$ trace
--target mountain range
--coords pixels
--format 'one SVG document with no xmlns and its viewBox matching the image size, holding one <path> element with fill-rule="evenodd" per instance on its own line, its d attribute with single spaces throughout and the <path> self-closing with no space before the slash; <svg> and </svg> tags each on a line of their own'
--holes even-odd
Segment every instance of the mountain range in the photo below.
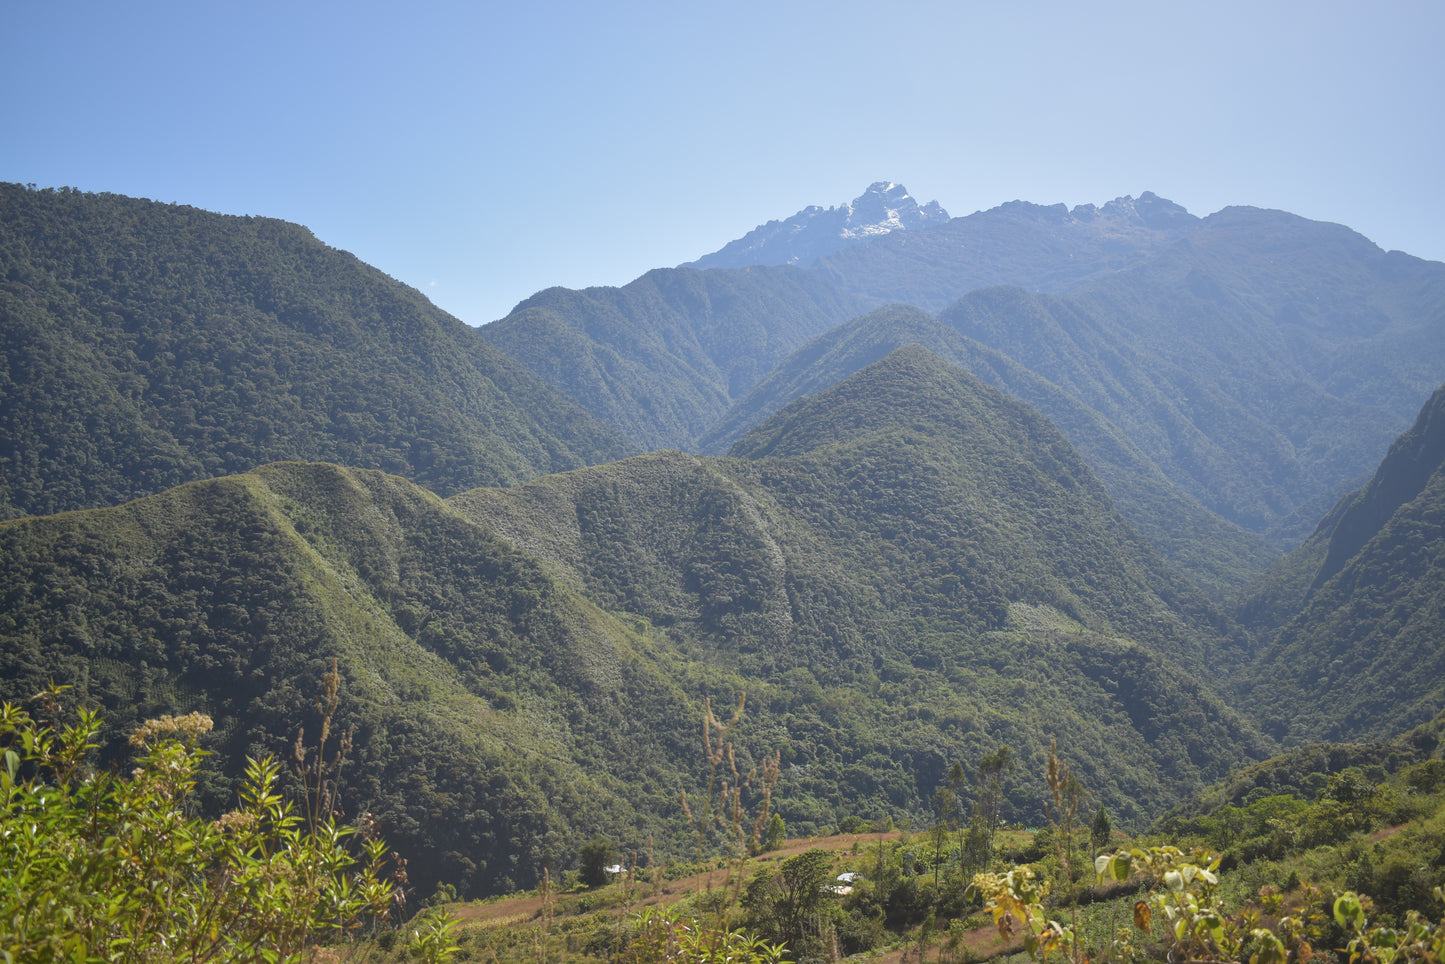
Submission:
<svg viewBox="0 0 1445 964">
<path fill-rule="evenodd" d="M 1379 248 L 1345 228 L 1260 209 L 1229 208 L 1201 220 L 1149 193 L 1093 208 L 1011 204 L 929 228 L 879 235 L 786 275 L 771 290 L 807 290 L 806 297 L 787 296 L 810 315 L 760 301 L 745 323 L 726 322 L 733 337 L 706 353 L 679 339 L 678 331 L 713 330 L 722 312 L 704 297 L 644 309 L 638 289 L 706 289 L 730 273 L 661 268 L 625 288 L 549 294 L 552 310 L 542 318 L 525 307 L 480 332 L 560 391 L 643 446 L 720 451 L 758 415 L 774 409 L 787 397 L 770 398 L 762 375 L 798 368 L 786 355 L 814 358 L 828 350 L 808 340 L 841 338 L 840 322 L 892 301 L 942 309 L 937 321 L 1034 375 L 1031 403 L 1060 392 L 1133 448 L 1145 476 L 1157 470 L 1182 497 L 1216 516 L 1207 529 L 1239 528 L 1237 552 L 1254 559 L 1297 545 L 1333 501 L 1364 480 L 1445 373 L 1445 266 Z M 1177 564 L 1192 565 L 1190 549 L 1169 544 L 1193 508 L 1176 518 L 1157 503 L 1148 519 L 1104 457 L 1089 456 L 1124 509 Z M 814 312 L 824 282 L 852 297 L 827 317 Z M 1205 581 L 1227 580 L 1236 562 L 1204 558 L 1195 569 Z M 607 382 L 591 373 L 623 366 L 629 377 Z M 1065 427 L 1087 456 L 1099 445 Z"/>
<path fill-rule="evenodd" d="M 656 269 L 624 287 L 542 291 L 497 323 L 475 330 L 298 226 L 107 195 L 0 186 L 0 553 L 0 698 L 24 699 L 54 679 L 105 711 L 114 735 L 152 714 L 204 708 L 218 721 L 201 797 L 223 807 L 245 755 L 288 752 L 299 731 L 316 732 L 319 681 L 335 660 L 343 681 L 338 727 L 355 727 L 345 805 L 377 815 L 425 888 L 447 881 L 474 895 L 512 889 L 569 866 L 579 842 L 601 832 L 634 849 L 687 852 L 688 827 L 676 801 L 708 779 L 697 736 L 704 707 L 747 703 L 734 735 L 743 770 L 778 751 L 783 773 L 773 804 L 796 833 L 824 832 L 850 817 L 922 819 L 951 766 L 1011 745 L 1022 766 L 1006 796 L 1013 819 L 1040 820 L 1047 790 L 1036 777 L 1052 740 L 1122 826 L 1139 828 L 1232 768 L 1313 739 L 1389 739 L 1440 711 L 1445 266 L 1381 250 L 1345 228 L 1246 207 L 1199 218 L 1150 193 L 1092 208 L 1020 203 L 934 224 L 899 186 L 880 182 L 839 217 L 780 220 L 719 251 L 781 263 Z M 839 222 L 854 234 L 824 253 L 808 248 Z M 868 205 L 911 215 L 884 233 Z"/>
</svg>

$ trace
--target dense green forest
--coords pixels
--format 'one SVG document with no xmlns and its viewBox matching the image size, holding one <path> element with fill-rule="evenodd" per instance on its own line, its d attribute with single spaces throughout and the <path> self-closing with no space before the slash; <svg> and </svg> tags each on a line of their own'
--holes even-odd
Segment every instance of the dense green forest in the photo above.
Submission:
<svg viewBox="0 0 1445 964">
<path fill-rule="evenodd" d="M 0 774 L 12 816 L 49 799 L 150 792 L 162 777 L 130 765 L 125 736 L 156 716 L 204 713 L 214 724 L 185 745 L 189 832 L 199 838 L 256 783 L 246 758 L 289 759 L 309 733 L 347 734 L 338 819 L 377 829 L 407 858 L 414 895 L 478 897 L 562 886 L 591 933 L 565 945 L 583 959 L 621 945 L 625 919 L 587 919 L 577 874 L 584 849 L 692 872 L 741 856 L 682 805 L 725 776 L 740 808 L 776 817 L 775 837 L 887 830 L 874 857 L 780 857 L 737 891 L 719 923 L 794 942 L 810 960 L 827 957 L 820 931 L 781 927 L 789 881 L 851 866 L 866 880 L 825 914 L 840 950 L 965 947 L 985 911 L 964 897 L 971 871 L 994 870 L 989 901 L 1017 900 L 1018 921 L 1078 903 L 1116 910 L 1186 862 L 1232 916 L 1270 886 L 1333 942 L 1382 939 L 1363 924 L 1431 913 L 1441 874 L 1442 547 L 1445 543 L 1445 275 L 1442 266 L 1379 250 L 1346 228 L 1245 208 L 1198 220 L 1154 196 L 1098 212 L 1005 206 L 987 217 L 851 245 L 809 268 L 660 269 L 621 289 L 546 290 L 480 334 L 298 226 L 119 197 L 1 186 L 0 196 L 0 695 L 8 755 Z M 78 770 L 37 743 L 20 708 L 53 685 L 100 714 Z M 1107 824 L 1099 841 L 1138 849 L 1136 867 L 1060 847 L 1062 787 Z M 699 739 L 708 718 L 743 704 L 724 755 Z M 1021 287 L 979 287 L 962 242 L 999 241 L 981 272 Z M 279 767 L 277 793 L 305 800 L 305 768 Z M 1217 852 L 1167 860 L 1162 845 Z"/>
<path fill-rule="evenodd" d="M 1384 739 L 1433 717 L 1445 703 L 1445 500 L 1445 391 L 1443 387 L 1424 405 L 1414 426 L 1397 440 L 1369 483 L 1336 505 L 1307 544 L 1281 563 L 1244 607 L 1264 641 L 1249 672 L 1241 674 L 1242 696 L 1277 700 L 1282 712 L 1268 727 L 1289 742 L 1312 739 Z"/>
<path fill-rule="evenodd" d="M 607 826 L 632 824 L 632 809 L 647 805 L 607 772 L 624 760 L 641 767 L 664 748 L 634 739 L 619 745 L 617 687 L 644 686 L 655 709 L 673 718 L 686 712 L 656 669 L 626 657 L 632 634 L 596 628 L 607 618 L 552 584 L 534 563 L 446 508 L 436 497 L 396 477 L 323 465 L 279 464 L 248 475 L 196 483 L 119 508 L 14 522 L 4 528 L 4 675 L 9 699 L 26 696 L 52 680 L 71 682 L 80 698 L 103 706 L 116 733 L 172 709 L 203 710 L 217 721 L 206 747 L 216 753 L 201 794 L 213 807 L 225 801 L 246 754 L 283 754 L 302 727 L 316 731 L 315 698 L 330 660 L 339 660 L 344 679 L 337 727 L 358 727 L 346 792 L 353 814 L 369 809 L 413 859 L 414 879 L 425 888 L 444 878 L 469 891 L 508 889 L 570 853 L 564 831 L 578 813 Z"/>
<path fill-rule="evenodd" d="M 1262 539 L 1212 513 L 1170 481 L 1163 471 L 1108 419 L 1054 383 L 917 308 L 898 305 L 882 308 L 832 329 L 789 357 L 730 410 L 729 415 L 700 441 L 705 451 L 721 452 L 749 427 L 791 400 L 816 393 L 903 345 L 917 343 L 1011 396 L 1027 401 L 1063 431 L 1104 484 L 1121 514 L 1172 563 L 1209 591 L 1221 595 L 1244 584 L 1276 558 L 1276 551 Z"/>
<path fill-rule="evenodd" d="M 301 226 L 264 218 L 232 217 L 113 195 L 44 191 L 0 183 L 0 513 L 7 517 L 111 505 L 195 479 L 238 472 L 281 459 L 325 460 L 401 474 L 444 494 L 616 458 L 633 450 L 619 435 L 591 419 L 411 289 L 317 240 Z"/>
<path fill-rule="evenodd" d="M 692 448 L 696 439 L 785 355 L 809 339 L 858 313 L 863 303 L 817 277 L 794 269 L 756 267 L 736 270 L 655 269 L 622 288 L 548 289 L 519 304 L 506 318 L 480 328 L 482 336 L 645 449 Z"/>
<path fill-rule="evenodd" d="M 393 476 L 298 463 L 186 486 L 120 508 L 13 522 L 4 526 L 4 674 L 13 695 L 67 679 L 123 728 L 172 704 L 206 708 L 216 719 L 217 798 L 243 754 L 282 750 L 297 728 L 313 724 L 308 693 L 332 658 L 345 678 L 340 724 L 359 726 L 352 792 L 411 853 L 419 881 L 449 880 L 473 894 L 529 884 L 548 866 L 560 873 L 584 836 L 607 830 L 640 848 L 650 833 L 672 848 L 684 838 L 675 795 L 696 779 L 695 723 L 705 698 L 724 706 L 746 691 L 751 709 L 738 741 L 750 760 L 779 749 L 786 772 L 774 804 L 791 826 L 823 832 L 846 817 L 920 814 L 950 766 L 1005 741 L 1033 757 L 1054 737 L 1069 747 L 1122 822 L 1138 827 L 1189 789 L 1272 746 L 1214 695 L 1203 674 L 1208 651 L 1244 643 L 1219 613 L 1129 530 L 1069 444 L 1040 416 L 918 348 L 903 350 L 759 428 L 730 460 L 661 454 L 545 478 L 514 490 L 478 489 L 444 502 Z M 1041 814 L 1038 786 L 1015 787 L 1018 814 Z"/>
</svg>

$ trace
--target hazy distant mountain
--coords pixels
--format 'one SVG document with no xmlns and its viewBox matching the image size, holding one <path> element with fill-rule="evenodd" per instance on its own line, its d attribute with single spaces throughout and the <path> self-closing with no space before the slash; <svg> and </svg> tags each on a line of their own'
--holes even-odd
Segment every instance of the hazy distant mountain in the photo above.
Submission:
<svg viewBox="0 0 1445 964">
<path fill-rule="evenodd" d="M 726 418 L 699 441 L 704 451 L 723 453 L 752 426 L 795 399 L 819 392 L 904 345 L 918 343 L 996 388 L 1033 405 L 1064 432 L 1109 491 L 1122 513 L 1165 557 L 1215 593 L 1236 588 L 1265 568 L 1278 554 L 1260 538 L 1220 518 L 1174 484 L 1119 428 L 1086 402 L 1004 354 L 981 343 L 917 308 L 896 305 L 877 310 L 823 334 L 790 356 L 730 410 Z M 1033 297 L 1015 289 L 997 289 L 1027 299 Z"/>
<path fill-rule="evenodd" d="M 1442 386 L 1422 408 L 1413 427 L 1395 442 L 1368 484 L 1340 502 L 1301 548 L 1282 562 L 1242 612 L 1268 638 L 1243 690 L 1247 697 L 1272 709 L 1257 715 L 1275 732 L 1291 741 L 1382 738 L 1433 718 L 1445 702 L 1445 475 L 1445 390 Z"/>
<path fill-rule="evenodd" d="M 745 288 L 747 312 L 720 312 L 715 295 L 666 296 L 656 309 L 637 297 L 665 276 L 656 271 L 626 288 L 544 293 L 532 307 L 482 331 L 534 371 L 643 446 L 692 448 L 736 437 L 761 410 L 744 396 L 790 351 L 842 321 L 837 312 L 853 305 L 855 315 L 889 300 L 942 310 L 939 320 L 1091 408 L 1192 499 L 1226 520 L 1286 548 L 1298 542 L 1331 503 L 1366 475 L 1445 373 L 1445 266 L 1382 250 L 1346 228 L 1272 211 L 1230 207 L 1203 220 L 1149 192 L 1096 207 L 1013 203 L 923 230 L 894 232 L 860 240 L 791 275 L 754 267 L 744 281 L 719 270 L 698 272 L 682 289 Z M 1195 572 L 1233 568 L 1205 552 Z M 1138 518 L 1155 535 L 1171 528 Z"/>
<path fill-rule="evenodd" d="M 873 184 L 850 204 L 826 208 L 810 206 L 782 221 L 770 221 L 720 249 L 684 266 L 698 268 L 735 268 L 753 265 L 810 265 L 819 258 L 856 241 L 896 232 L 913 231 L 946 223 L 950 216 L 935 200 L 920 206 L 902 185 L 881 181 Z"/>
<path fill-rule="evenodd" d="M 1253 531 L 1269 533 L 1281 545 L 1297 544 L 1338 496 L 1374 470 L 1394 438 L 1410 426 L 1421 404 L 1445 378 L 1445 265 L 1382 249 L 1346 227 L 1275 211 L 1237 207 L 1211 214 L 1190 236 L 1136 267 L 1095 281 L 1070 293 L 1069 303 L 1114 331 L 1105 337 L 1146 361 L 1142 371 L 1157 387 L 1156 403 L 1124 402 L 1118 414 L 1101 408 L 1182 486 L 1219 514 Z M 1067 385 L 1077 367 L 1054 346 L 1042 346 L 999 328 L 1000 338 L 982 339 L 1050 378 Z M 1167 427 L 1177 417 L 1188 421 L 1188 430 Z"/>
<path fill-rule="evenodd" d="M 1134 263 L 1197 221 L 1176 205 L 1147 193 L 1138 200 L 1123 197 L 1102 207 L 1046 208 L 1019 203 L 927 228 L 884 232 L 879 224 L 902 218 L 913 202 L 899 186 L 880 181 L 850 206 L 799 213 L 799 224 L 831 224 L 829 232 L 855 231 L 854 278 L 825 260 L 812 269 L 754 266 L 736 270 L 657 269 L 620 288 L 548 289 L 519 304 L 508 317 L 478 329 L 481 334 L 594 415 L 646 448 L 689 448 L 787 354 L 828 329 L 891 300 L 930 306 L 930 299 L 914 300 L 900 293 L 940 285 L 951 294 L 937 308 L 981 284 L 1016 283 L 1031 288 L 1055 286 Z M 906 235 L 909 254 L 900 261 L 898 243 Z M 850 229 L 846 221 L 855 215 L 861 220 Z M 887 277 L 881 288 L 868 279 Z"/>
<path fill-rule="evenodd" d="M 974 289 L 997 285 L 1015 285 L 1034 291 L 1061 294 L 1085 281 L 1136 265 L 1191 233 L 1201 222 L 1179 205 L 1146 192 L 1138 198 L 1122 197 L 1099 207 L 1087 203 L 1070 210 L 1062 204 L 1047 206 L 1017 201 L 953 220 L 930 230 L 888 234 L 845 247 L 820 259 L 813 268 L 842 288 L 876 305 L 901 301 L 936 312 Z"/>
<path fill-rule="evenodd" d="M 1287 547 L 1303 537 L 1329 505 L 1367 474 L 1445 374 L 1445 265 L 1383 251 L 1351 230 L 1274 211 L 1231 207 L 1200 221 L 1171 203 L 1148 194 L 1095 209 L 1009 205 L 910 236 L 882 237 L 827 257 L 814 269 L 863 297 L 888 297 L 924 305 L 944 290 L 970 289 L 940 313 L 939 321 L 1011 360 L 1099 413 L 1178 486 L 1223 518 Z M 740 432 L 750 401 L 704 436 L 711 441 Z M 999 279 L 1013 280 L 1015 287 L 987 287 Z"/>
<path fill-rule="evenodd" d="M 495 345 L 598 418 L 645 449 L 693 448 L 696 439 L 784 356 L 814 336 L 859 313 L 862 304 L 817 275 L 788 267 L 752 267 L 738 270 L 655 269 L 622 288 L 548 289 L 519 304 L 507 317 L 478 329 L 482 339 Z"/>
</svg>

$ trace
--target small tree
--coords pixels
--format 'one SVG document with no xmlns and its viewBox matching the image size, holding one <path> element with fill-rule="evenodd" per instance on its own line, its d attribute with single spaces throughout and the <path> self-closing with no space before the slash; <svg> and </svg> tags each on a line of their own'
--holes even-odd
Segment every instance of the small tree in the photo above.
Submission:
<svg viewBox="0 0 1445 964">
<path fill-rule="evenodd" d="M 580 878 L 583 884 L 590 887 L 602 886 L 608 882 L 607 868 L 618 860 L 617 850 L 611 841 L 599 835 L 584 843 L 579 851 L 580 865 Z"/>
<path fill-rule="evenodd" d="M 743 901 L 751 925 L 761 933 L 781 943 L 801 960 L 818 959 L 828 906 L 838 899 L 832 885 L 832 854 L 820 849 L 812 849 L 783 861 L 776 870 L 762 870 L 749 882 Z"/>
<path fill-rule="evenodd" d="M 1101 804 L 1093 819 L 1090 832 L 1090 843 L 1095 857 L 1108 847 L 1112 836 L 1112 826 L 1105 807 Z"/>
<path fill-rule="evenodd" d="M 993 857 L 995 839 L 1000 820 L 1004 789 L 1008 775 L 1012 772 L 1014 765 L 1012 753 L 1008 746 L 1001 746 L 992 753 L 985 755 L 979 763 L 978 799 L 973 808 L 967 828 L 963 831 L 960 849 L 961 872 L 966 880 L 974 873 L 986 869 Z"/>
<path fill-rule="evenodd" d="M 786 838 L 786 824 L 780 814 L 774 813 L 770 816 L 767 826 L 763 847 L 764 851 L 776 850 L 783 846 Z"/>
</svg>

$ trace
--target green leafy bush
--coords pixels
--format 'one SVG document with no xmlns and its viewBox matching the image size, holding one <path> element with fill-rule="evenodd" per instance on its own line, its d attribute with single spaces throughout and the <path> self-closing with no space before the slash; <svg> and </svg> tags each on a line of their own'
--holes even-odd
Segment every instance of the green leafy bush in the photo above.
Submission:
<svg viewBox="0 0 1445 964">
<path fill-rule="evenodd" d="M 647 908 L 632 921 L 634 934 L 621 957 L 623 964 L 792 964 L 785 947 L 765 941 L 741 929 L 729 929 L 708 925 L 675 909 L 659 910 Z"/>
<path fill-rule="evenodd" d="M 343 826 L 323 807 L 326 782 L 320 766 L 313 769 L 320 791 L 305 817 L 277 789 L 281 765 L 271 758 L 249 760 L 237 808 L 214 820 L 197 816 L 192 795 L 201 752 L 196 745 L 212 721 L 199 713 L 148 721 L 132 734 L 138 765 L 127 775 L 95 771 L 90 761 L 103 725 L 96 711 L 81 709 L 62 722 L 59 688 L 51 688 L 36 715 L 7 702 L 0 709 L 0 860 L 8 879 L 0 894 L 0 958 L 8 963 L 108 961 L 296 962 L 319 944 L 351 942 L 389 928 L 401 905 L 401 883 L 388 873 L 386 844 L 368 829 Z M 447 924 L 430 920 L 417 930 L 414 949 L 427 959 L 444 961 L 449 955 Z"/>
</svg>

